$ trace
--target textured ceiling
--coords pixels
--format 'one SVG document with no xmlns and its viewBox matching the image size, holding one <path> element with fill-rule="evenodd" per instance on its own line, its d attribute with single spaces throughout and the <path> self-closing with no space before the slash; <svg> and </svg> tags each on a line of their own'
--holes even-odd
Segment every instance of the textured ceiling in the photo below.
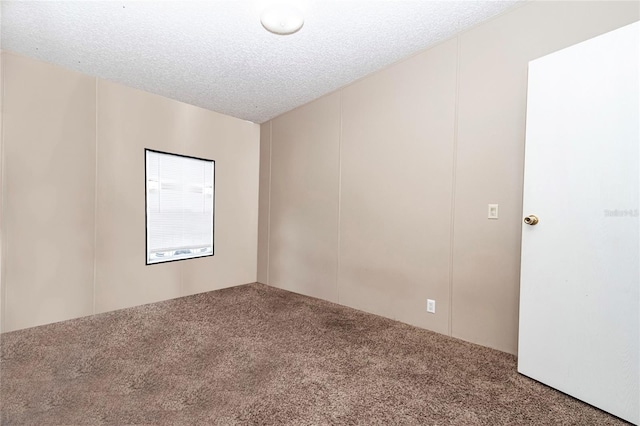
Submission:
<svg viewBox="0 0 640 426">
<path fill-rule="evenodd" d="M 55 1 L 33 2 L 2 1 L 2 48 L 69 68 L 250 121 L 261 123 L 343 86 L 385 66 L 411 55 L 512 7 L 521 0 L 493 1 L 356 0 L 290 1 L 305 15 L 305 24 L 297 34 L 279 37 L 264 30 L 259 21 L 260 11 L 273 2 L 252 0 L 214 1 L 205 2 Z"/>
</svg>

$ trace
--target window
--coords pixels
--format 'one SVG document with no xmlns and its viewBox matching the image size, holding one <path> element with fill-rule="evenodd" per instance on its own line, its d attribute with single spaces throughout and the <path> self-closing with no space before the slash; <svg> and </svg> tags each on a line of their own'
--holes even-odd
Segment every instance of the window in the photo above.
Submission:
<svg viewBox="0 0 640 426">
<path fill-rule="evenodd" d="M 213 255 L 214 217 L 214 161 L 184 156 L 145 149 L 146 221 L 146 265 Z"/>
</svg>

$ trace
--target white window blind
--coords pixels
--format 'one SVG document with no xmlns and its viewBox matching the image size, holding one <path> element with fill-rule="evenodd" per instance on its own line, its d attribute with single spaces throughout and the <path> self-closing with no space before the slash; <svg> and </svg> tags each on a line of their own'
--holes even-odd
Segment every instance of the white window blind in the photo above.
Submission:
<svg viewBox="0 0 640 426">
<path fill-rule="evenodd" d="M 145 150 L 146 158 L 146 204 L 147 264 L 213 255 L 214 211 L 214 161 L 189 157 L 149 150 Z"/>
</svg>

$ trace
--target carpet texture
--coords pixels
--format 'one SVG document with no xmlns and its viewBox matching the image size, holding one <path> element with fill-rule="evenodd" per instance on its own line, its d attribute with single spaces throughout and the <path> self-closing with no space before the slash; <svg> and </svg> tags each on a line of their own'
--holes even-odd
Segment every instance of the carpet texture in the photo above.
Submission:
<svg viewBox="0 0 640 426">
<path fill-rule="evenodd" d="M 81 425 L 85 424 L 136 425 L 478 425 L 617 425 L 625 422 L 581 402 L 516 373 L 516 357 L 338 305 L 257 284 L 251 284 L 4 334 L 1 341 L 0 382 L 1 422 L 6 425 Z"/>
</svg>

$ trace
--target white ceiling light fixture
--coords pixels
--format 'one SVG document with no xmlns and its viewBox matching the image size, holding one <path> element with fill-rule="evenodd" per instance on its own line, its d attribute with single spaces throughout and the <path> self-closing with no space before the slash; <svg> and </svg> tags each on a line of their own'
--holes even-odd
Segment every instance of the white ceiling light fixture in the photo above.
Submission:
<svg viewBox="0 0 640 426">
<path fill-rule="evenodd" d="M 265 9 L 261 15 L 261 23 L 265 29 L 272 33 L 280 35 L 290 35 L 300 30 L 304 23 L 303 15 L 296 9 L 288 5 L 275 5 Z"/>
</svg>

